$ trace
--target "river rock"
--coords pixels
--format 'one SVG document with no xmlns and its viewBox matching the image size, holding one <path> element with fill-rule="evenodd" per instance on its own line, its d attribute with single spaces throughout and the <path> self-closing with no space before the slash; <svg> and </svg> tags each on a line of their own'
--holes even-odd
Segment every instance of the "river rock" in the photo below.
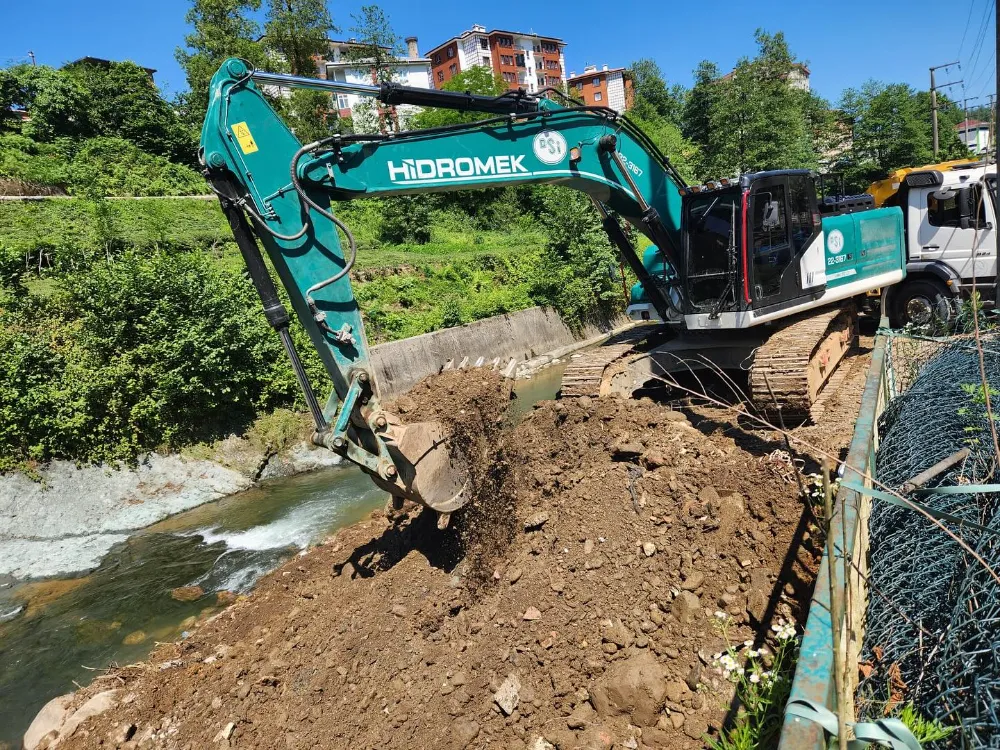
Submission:
<svg viewBox="0 0 1000 750">
<path fill-rule="evenodd" d="M 606 671 L 590 691 L 592 701 L 598 715 L 602 718 L 624 715 L 630 716 L 632 723 L 643 727 L 655 725 L 665 700 L 667 687 L 664 669 L 648 651 L 643 651 L 633 657 L 618 663 Z"/>
<path fill-rule="evenodd" d="M 72 736 L 81 723 L 90 718 L 97 716 L 114 707 L 118 702 L 117 698 L 118 690 L 107 690 L 94 695 L 89 699 L 69 717 L 59 731 L 59 739 Z"/>
<path fill-rule="evenodd" d="M 177 601 L 186 602 L 195 601 L 203 596 L 205 592 L 200 586 L 194 585 L 182 586 L 171 590 L 171 597 Z"/>
<path fill-rule="evenodd" d="M 69 693 L 52 699 L 42 707 L 31 723 L 22 740 L 24 750 L 36 750 L 47 735 L 57 736 L 71 713 L 70 706 L 75 693 Z"/>
</svg>

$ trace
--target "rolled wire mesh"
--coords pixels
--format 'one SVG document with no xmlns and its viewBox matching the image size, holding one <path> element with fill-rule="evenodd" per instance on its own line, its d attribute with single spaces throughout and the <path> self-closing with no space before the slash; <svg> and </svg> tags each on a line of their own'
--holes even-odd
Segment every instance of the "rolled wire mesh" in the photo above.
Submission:
<svg viewBox="0 0 1000 750">
<path fill-rule="evenodd" d="M 869 593 L 861 661 L 867 674 L 858 688 L 858 704 L 865 718 L 879 718 L 911 700 L 922 715 L 959 728 L 935 747 L 1000 747 L 1000 584 L 952 538 L 922 514 L 875 499 L 869 521 Z M 875 478 L 898 493 L 903 484 L 931 466 L 967 447 L 969 458 L 926 483 L 932 487 L 1000 482 L 982 385 L 978 355 L 973 340 L 964 338 L 947 343 L 893 336 L 888 347 L 890 386 L 894 393 L 879 420 L 880 442 L 875 461 Z M 948 495 L 908 495 L 912 499 L 969 521 L 1000 529 L 1000 494 L 973 493 Z M 996 536 L 944 522 L 995 570 L 1000 570 L 1000 541 Z M 984 339 L 984 361 L 995 413 L 1000 409 L 1000 347 L 995 337 Z"/>
</svg>

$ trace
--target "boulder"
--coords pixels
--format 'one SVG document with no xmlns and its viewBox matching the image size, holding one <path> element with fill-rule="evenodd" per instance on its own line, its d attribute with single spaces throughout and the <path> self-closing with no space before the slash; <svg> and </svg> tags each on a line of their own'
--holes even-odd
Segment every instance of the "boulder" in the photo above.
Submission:
<svg viewBox="0 0 1000 750">
<path fill-rule="evenodd" d="M 52 699 L 42 707 L 23 736 L 23 750 L 36 750 L 46 736 L 54 731 L 57 736 L 71 713 L 70 706 L 74 694 L 70 693 Z"/>
<path fill-rule="evenodd" d="M 665 701 L 667 689 L 667 682 L 664 669 L 648 651 L 644 651 L 608 669 L 589 692 L 597 713 L 601 718 L 628 715 L 634 724 L 645 727 L 655 725 Z"/>
</svg>

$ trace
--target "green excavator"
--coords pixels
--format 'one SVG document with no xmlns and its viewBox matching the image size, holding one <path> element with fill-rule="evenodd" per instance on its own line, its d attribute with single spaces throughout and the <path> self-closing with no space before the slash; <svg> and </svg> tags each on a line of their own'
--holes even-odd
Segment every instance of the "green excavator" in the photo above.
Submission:
<svg viewBox="0 0 1000 750">
<path fill-rule="evenodd" d="M 628 392 L 660 374 L 700 364 L 750 369 L 750 397 L 762 411 L 777 409 L 787 419 L 803 419 L 856 337 L 856 302 L 871 291 L 901 281 L 905 264 L 901 213 L 895 208 L 819 215 L 813 174 L 803 169 L 765 172 L 689 187 L 650 139 L 624 116 L 609 108 L 583 105 L 552 89 L 532 95 L 518 89 L 496 97 L 385 84 L 365 85 L 262 72 L 230 58 L 213 77 L 200 148 L 201 163 L 227 217 L 268 321 L 282 339 L 316 426 L 313 441 L 356 463 L 397 501 L 412 500 L 438 511 L 440 526 L 468 500 L 466 469 L 449 445 L 447 429 L 439 422 L 404 423 L 384 408 L 373 373 L 361 315 L 348 278 L 358 250 L 350 229 L 336 215 L 335 203 L 358 198 L 543 183 L 558 184 L 587 193 L 602 218 L 603 228 L 637 279 L 628 315 L 668 334 L 646 351 L 618 351 L 609 361 L 586 359 L 566 373 L 563 394 Z M 473 123 L 387 134 L 334 135 L 303 146 L 275 112 L 264 95 L 296 87 L 373 97 L 386 106 L 405 104 L 481 112 L 486 118 Z M 289 331 L 290 318 L 259 248 L 262 246 L 334 385 L 322 405 L 304 370 Z M 618 221 L 625 220 L 652 243 L 640 255 Z"/>
</svg>

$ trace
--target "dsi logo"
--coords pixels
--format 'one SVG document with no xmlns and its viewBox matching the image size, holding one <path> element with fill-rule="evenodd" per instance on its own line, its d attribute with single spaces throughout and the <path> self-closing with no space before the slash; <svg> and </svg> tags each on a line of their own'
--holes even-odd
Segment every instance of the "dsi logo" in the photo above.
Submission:
<svg viewBox="0 0 1000 750">
<path fill-rule="evenodd" d="M 533 151 L 537 159 L 546 165 L 554 165 L 563 161 L 567 153 L 567 143 L 564 136 L 560 132 L 549 130 L 543 130 L 534 136 L 533 145 Z"/>
</svg>

